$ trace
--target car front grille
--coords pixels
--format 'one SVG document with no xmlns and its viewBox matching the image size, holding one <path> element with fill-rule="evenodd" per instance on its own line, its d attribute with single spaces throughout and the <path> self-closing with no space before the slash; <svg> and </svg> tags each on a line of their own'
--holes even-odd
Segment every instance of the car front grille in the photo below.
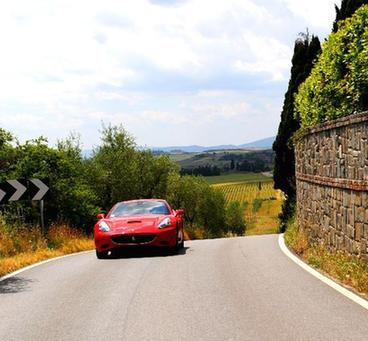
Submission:
<svg viewBox="0 0 368 341">
<path fill-rule="evenodd" d="M 113 236 L 111 237 L 112 241 L 118 244 L 139 244 L 148 243 L 154 240 L 155 236 L 156 235 L 150 234 L 148 235 L 123 235 Z"/>
</svg>

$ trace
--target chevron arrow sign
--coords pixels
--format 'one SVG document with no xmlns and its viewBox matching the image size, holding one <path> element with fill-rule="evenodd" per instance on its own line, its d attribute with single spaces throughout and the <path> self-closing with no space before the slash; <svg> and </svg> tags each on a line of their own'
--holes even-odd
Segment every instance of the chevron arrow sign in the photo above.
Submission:
<svg viewBox="0 0 368 341">
<path fill-rule="evenodd" d="M 4 182 L 0 183 L 0 204 L 3 204 L 14 201 L 25 200 L 39 201 L 43 199 L 49 190 L 46 180 L 34 179 L 18 179 L 16 180 L 7 180 Z"/>
</svg>

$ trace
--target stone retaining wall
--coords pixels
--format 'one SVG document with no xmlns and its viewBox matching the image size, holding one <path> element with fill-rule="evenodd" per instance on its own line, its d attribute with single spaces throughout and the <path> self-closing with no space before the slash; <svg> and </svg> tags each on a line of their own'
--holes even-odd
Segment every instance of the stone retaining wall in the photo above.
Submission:
<svg viewBox="0 0 368 341">
<path fill-rule="evenodd" d="M 310 238 L 315 241 L 323 241 L 330 247 L 368 258 L 368 112 L 354 115 L 316 126 L 306 131 L 298 140 L 295 147 L 296 159 L 297 199 L 297 215 L 299 226 L 305 230 Z"/>
</svg>

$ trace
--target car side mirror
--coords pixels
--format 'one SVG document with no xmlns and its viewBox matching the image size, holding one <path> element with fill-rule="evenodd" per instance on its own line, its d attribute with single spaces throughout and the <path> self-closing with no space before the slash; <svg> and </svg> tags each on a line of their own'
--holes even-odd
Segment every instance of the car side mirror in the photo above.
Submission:
<svg viewBox="0 0 368 341">
<path fill-rule="evenodd" d="M 181 216 L 185 215 L 184 214 L 184 210 L 180 209 L 176 210 L 176 215 Z"/>
<path fill-rule="evenodd" d="M 103 219 L 105 218 L 105 214 L 101 213 L 100 214 L 96 214 L 98 215 L 96 216 L 98 220 Z"/>
</svg>

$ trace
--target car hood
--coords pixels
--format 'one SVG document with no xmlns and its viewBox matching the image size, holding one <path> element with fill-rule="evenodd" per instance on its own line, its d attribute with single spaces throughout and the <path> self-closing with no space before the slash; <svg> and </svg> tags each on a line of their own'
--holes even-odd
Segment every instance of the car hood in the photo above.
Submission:
<svg viewBox="0 0 368 341">
<path fill-rule="evenodd" d="M 164 215 L 145 215 L 139 216 L 134 216 L 118 217 L 106 219 L 106 221 L 112 229 L 117 230 L 121 229 L 122 230 L 127 230 L 134 229 L 135 231 L 140 230 L 148 229 L 153 227 L 157 227 L 160 222 L 164 219 L 170 216 Z"/>
</svg>

